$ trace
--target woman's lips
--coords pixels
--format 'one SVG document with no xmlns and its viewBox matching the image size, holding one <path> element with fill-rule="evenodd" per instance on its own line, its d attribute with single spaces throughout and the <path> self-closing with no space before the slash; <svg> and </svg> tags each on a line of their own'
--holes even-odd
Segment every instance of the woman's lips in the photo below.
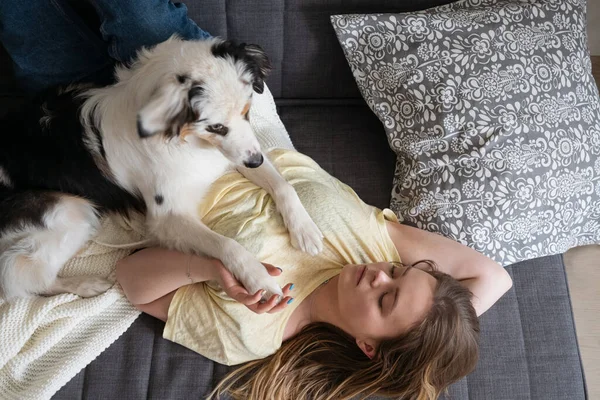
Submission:
<svg viewBox="0 0 600 400">
<path fill-rule="evenodd" d="M 364 267 L 358 269 L 357 274 L 357 283 L 356 285 L 358 286 L 366 270 L 366 266 L 362 266 Z"/>
</svg>

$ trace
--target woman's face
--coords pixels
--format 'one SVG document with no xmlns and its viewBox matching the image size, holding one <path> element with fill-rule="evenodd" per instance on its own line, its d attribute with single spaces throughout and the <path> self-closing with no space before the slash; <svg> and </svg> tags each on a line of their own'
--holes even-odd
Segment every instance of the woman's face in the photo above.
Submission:
<svg viewBox="0 0 600 400">
<path fill-rule="evenodd" d="M 409 329 L 411 325 L 421 320 L 432 305 L 434 293 L 438 281 L 426 272 L 417 268 L 394 265 L 388 262 L 382 262 L 373 264 L 349 265 L 344 267 L 339 277 L 338 288 L 339 307 L 342 320 L 343 329 L 358 340 L 368 340 L 377 342 L 386 339 L 390 339 Z"/>
</svg>

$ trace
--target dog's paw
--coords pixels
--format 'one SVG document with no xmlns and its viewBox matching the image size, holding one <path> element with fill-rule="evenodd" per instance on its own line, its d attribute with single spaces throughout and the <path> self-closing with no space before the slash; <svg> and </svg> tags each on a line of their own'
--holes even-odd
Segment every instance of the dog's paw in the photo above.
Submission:
<svg viewBox="0 0 600 400">
<path fill-rule="evenodd" d="M 234 266 L 232 269 L 235 271 L 230 270 L 234 275 L 242 284 L 249 294 L 254 294 L 261 290 L 265 290 L 267 292 L 262 296 L 262 300 L 268 300 L 274 295 L 280 296 L 280 301 L 283 297 L 283 292 L 280 286 L 268 272 L 264 265 L 252 258 L 253 259 L 246 259 L 242 267 L 238 269 Z"/>
<path fill-rule="evenodd" d="M 68 291 L 77 295 L 81 297 L 86 298 L 93 297 L 101 294 L 105 292 L 112 287 L 114 283 L 100 276 L 82 276 L 79 281 L 75 280 L 69 283 L 70 287 Z"/>
<path fill-rule="evenodd" d="M 231 241 L 224 249 L 225 250 L 219 258 L 225 267 L 244 287 L 248 293 L 252 295 L 261 290 L 267 291 L 262 297 L 263 300 L 268 300 L 274 295 L 278 295 L 280 301 L 283 297 L 283 292 L 281 288 L 267 270 L 265 266 L 261 263 L 250 253 L 244 248 L 236 242 Z"/>
<path fill-rule="evenodd" d="M 281 288 L 273 278 L 267 272 L 266 276 L 256 277 L 258 276 L 249 276 L 241 280 L 248 293 L 253 294 L 260 290 L 264 290 L 267 292 L 262 296 L 261 301 L 266 301 L 270 299 L 273 295 L 279 296 L 277 303 L 283 298 L 283 292 Z M 261 265 L 263 269 L 265 267 Z"/>
<path fill-rule="evenodd" d="M 292 217 L 290 222 L 288 225 L 292 245 L 296 248 L 314 256 L 320 253 L 323 249 L 323 236 L 321 232 L 310 216 L 306 212 L 305 215 L 299 215 Z"/>
</svg>

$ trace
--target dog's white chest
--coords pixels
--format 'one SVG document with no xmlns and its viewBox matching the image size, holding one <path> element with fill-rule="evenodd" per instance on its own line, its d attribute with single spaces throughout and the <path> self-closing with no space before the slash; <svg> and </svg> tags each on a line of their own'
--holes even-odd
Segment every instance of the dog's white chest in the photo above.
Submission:
<svg viewBox="0 0 600 400">
<path fill-rule="evenodd" d="M 218 178 L 233 169 L 231 162 L 224 157 L 217 149 L 210 147 L 197 147 L 190 143 L 181 145 L 172 143 L 166 144 L 148 143 L 146 147 L 129 149 L 127 157 L 120 157 L 116 156 L 109 160 L 110 166 L 118 182 L 130 191 L 141 193 L 148 207 L 148 211 L 155 212 L 174 210 L 195 210 L 208 189 Z"/>
</svg>

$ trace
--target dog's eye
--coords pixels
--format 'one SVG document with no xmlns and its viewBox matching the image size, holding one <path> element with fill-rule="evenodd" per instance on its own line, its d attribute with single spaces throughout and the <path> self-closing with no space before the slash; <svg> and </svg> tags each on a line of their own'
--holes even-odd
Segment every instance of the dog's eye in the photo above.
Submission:
<svg viewBox="0 0 600 400">
<path fill-rule="evenodd" d="M 221 124 L 215 124 L 207 126 L 206 130 L 209 132 L 225 136 L 228 132 L 228 128 L 224 126 Z"/>
</svg>

